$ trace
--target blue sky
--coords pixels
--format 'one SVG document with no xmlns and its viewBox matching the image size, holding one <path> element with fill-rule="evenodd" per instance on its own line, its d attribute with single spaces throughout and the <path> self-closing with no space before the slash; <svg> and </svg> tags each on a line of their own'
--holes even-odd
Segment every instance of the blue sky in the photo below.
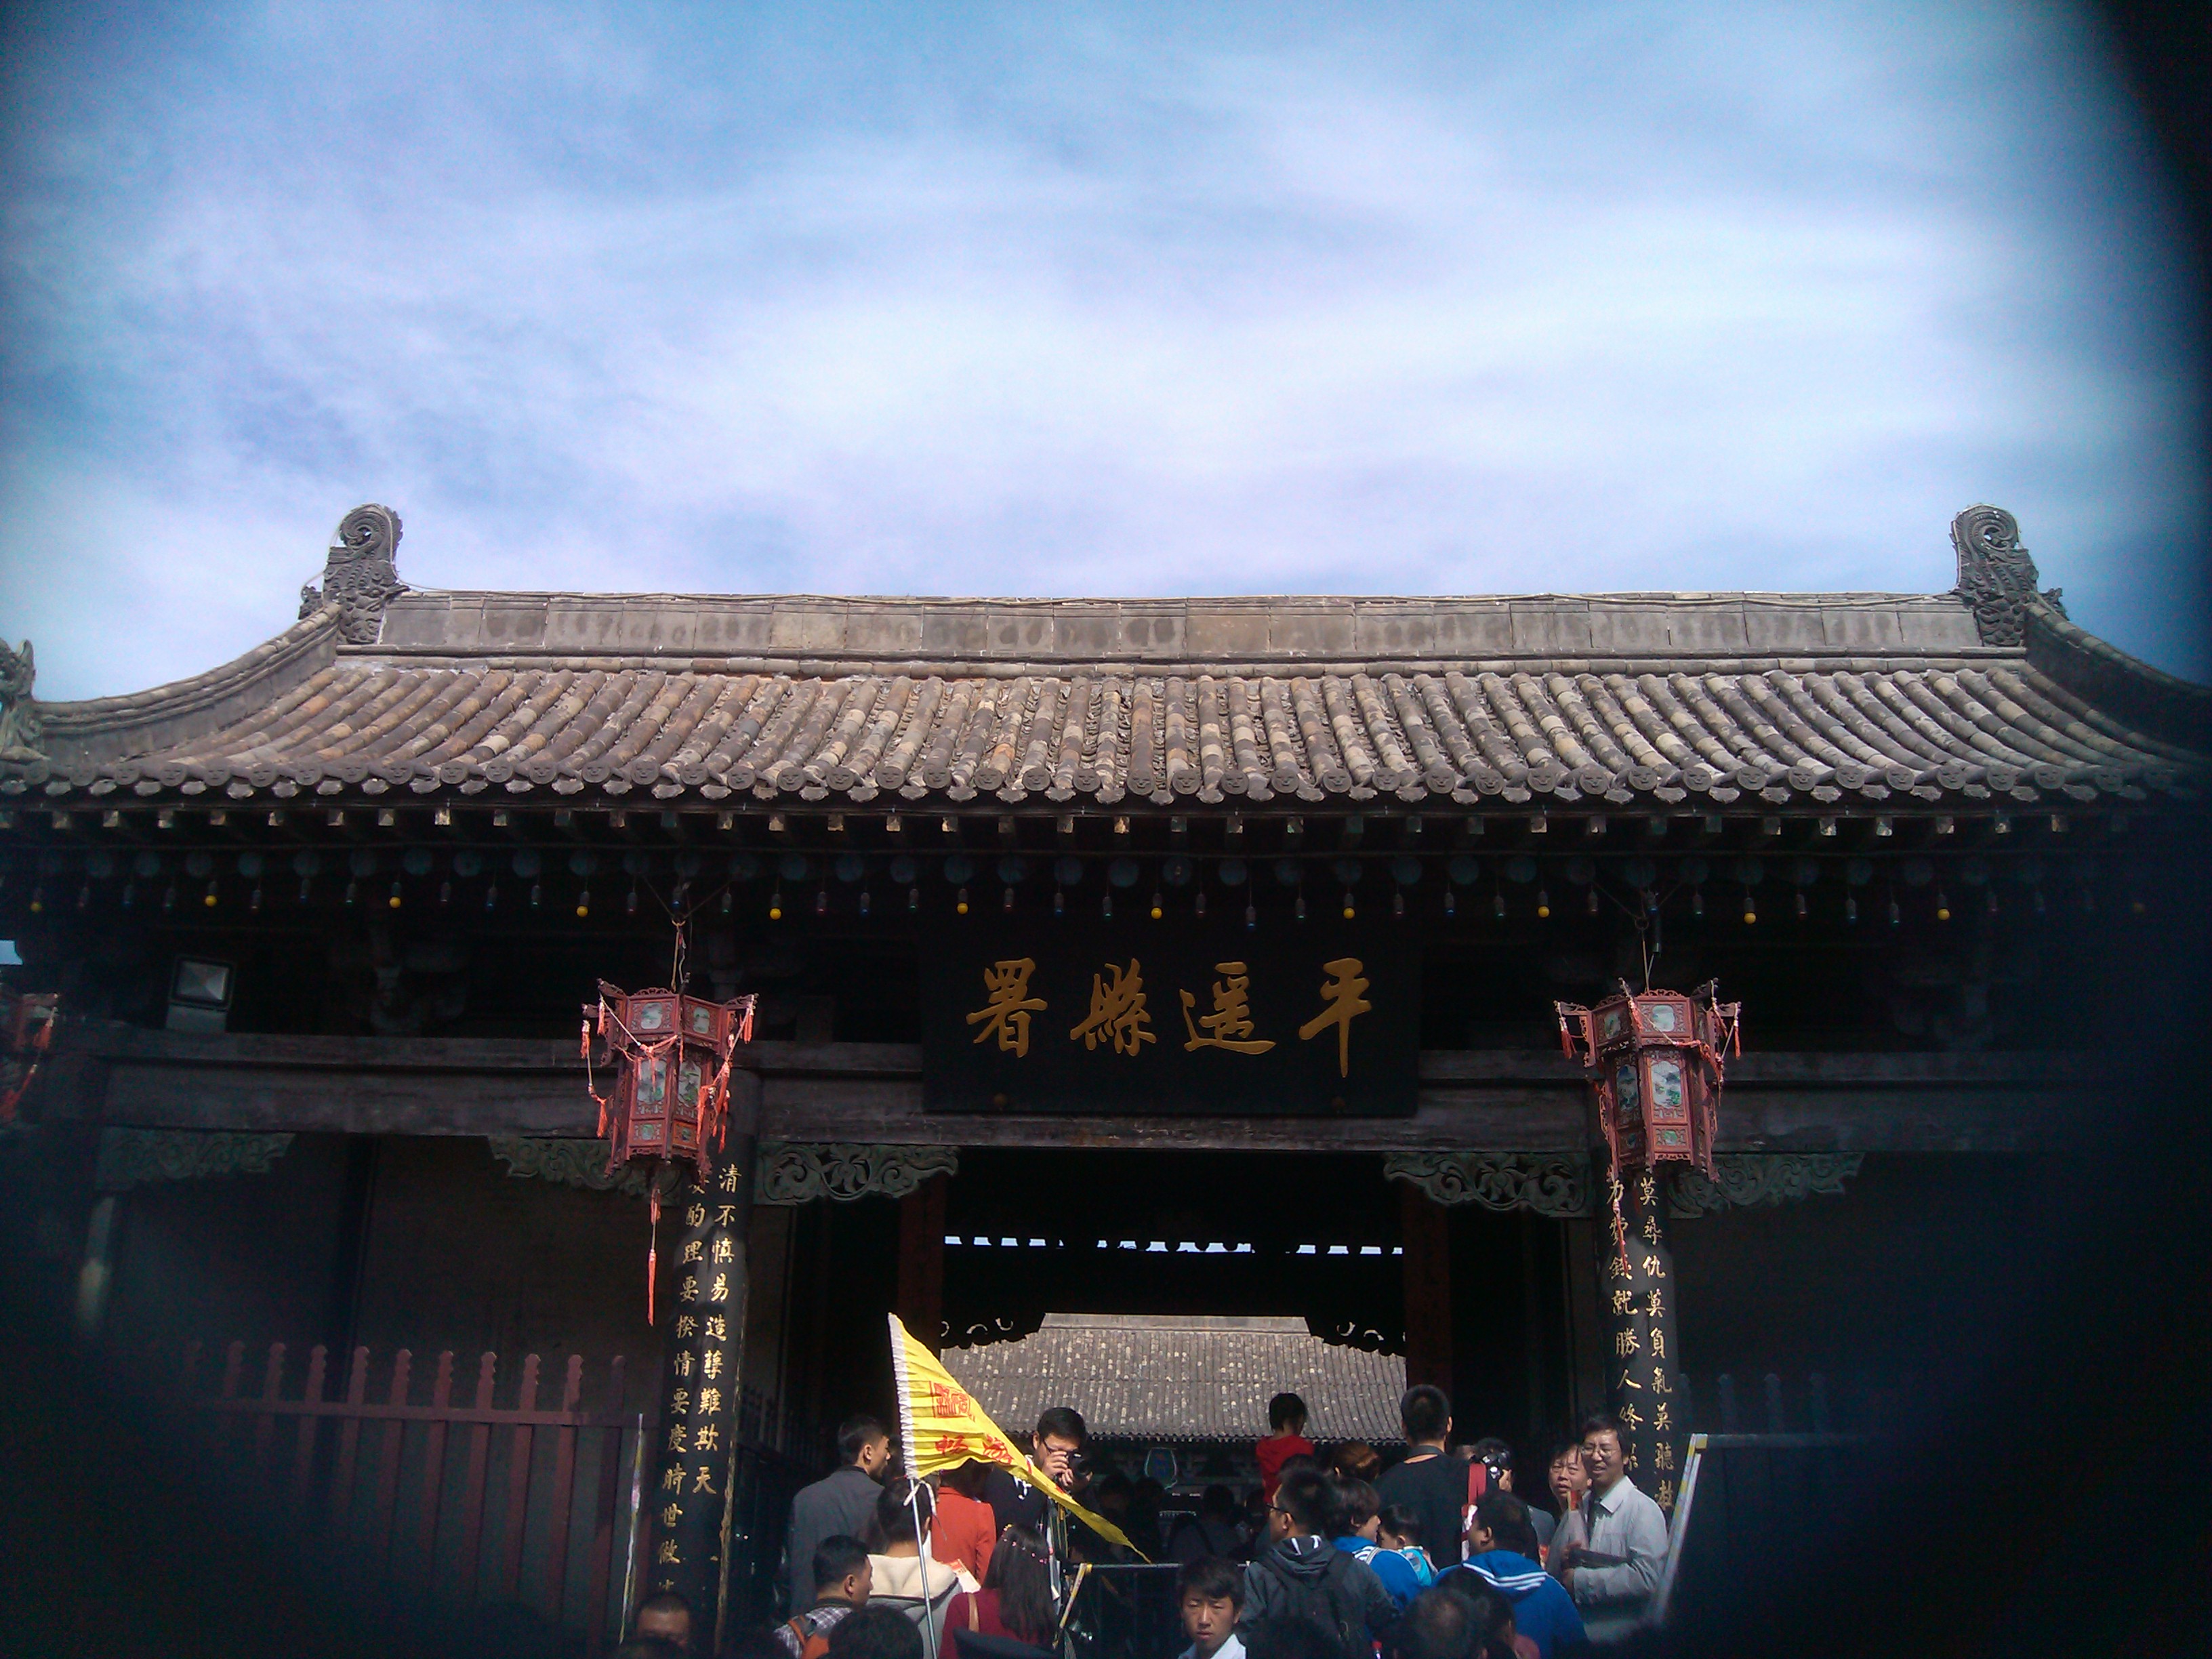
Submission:
<svg viewBox="0 0 2212 1659">
<path fill-rule="evenodd" d="M 2193 627 L 2209 504 L 2197 457 L 2200 327 L 2164 178 L 2101 42 L 2070 9 L 2029 6 L 458 6 L 371 3 L 60 9 L 10 26 L 0 212 L 0 629 L 35 639 L 46 697 L 118 693 L 211 666 L 285 626 L 341 514 L 372 499 L 404 515 L 402 576 L 426 586 L 988 594 L 1946 588 L 1950 515 L 1977 500 L 2007 505 L 2079 621 L 2166 667 L 2207 675 Z"/>
</svg>

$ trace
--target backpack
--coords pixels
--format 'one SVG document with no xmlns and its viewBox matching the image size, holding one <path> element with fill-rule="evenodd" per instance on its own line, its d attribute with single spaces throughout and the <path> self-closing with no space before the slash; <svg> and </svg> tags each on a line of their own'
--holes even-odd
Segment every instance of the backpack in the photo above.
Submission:
<svg viewBox="0 0 2212 1659">
<path fill-rule="evenodd" d="M 811 1632 L 803 1616 L 796 1616 L 787 1621 L 786 1627 L 799 1645 L 801 1659 L 823 1659 L 829 1649 L 829 1634 L 825 1632 Z"/>
<path fill-rule="evenodd" d="M 1339 1606 L 1346 1598 L 1342 1587 L 1348 1571 L 1349 1557 L 1333 1550 L 1320 1577 L 1296 1577 L 1278 1571 L 1265 1556 L 1256 1565 L 1273 1577 L 1282 1595 L 1264 1617 L 1253 1621 L 1243 1632 L 1249 1647 L 1251 1638 L 1262 1638 L 1272 1626 L 1300 1620 L 1309 1621 L 1332 1636 L 1346 1659 L 1364 1659 L 1373 1650 L 1363 1621 L 1346 1622 Z"/>
</svg>

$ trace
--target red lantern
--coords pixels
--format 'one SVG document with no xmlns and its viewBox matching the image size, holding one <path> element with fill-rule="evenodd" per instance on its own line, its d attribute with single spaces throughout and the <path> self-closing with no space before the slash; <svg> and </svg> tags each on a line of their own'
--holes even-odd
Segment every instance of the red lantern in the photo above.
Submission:
<svg viewBox="0 0 2212 1659">
<path fill-rule="evenodd" d="M 32 1084 L 49 1048 L 59 1012 L 59 994 L 17 994 L 0 988 L 0 1126 L 14 1121 L 18 1106 Z"/>
<path fill-rule="evenodd" d="M 737 1044 L 751 1041 L 755 999 L 748 995 L 721 1004 L 660 988 L 628 994 L 602 981 L 599 1002 L 585 1006 L 582 1045 L 589 1074 L 595 1033 L 621 1071 L 608 1095 L 591 1091 L 599 1108 L 599 1135 L 611 1139 L 610 1171 L 632 1159 L 690 1159 L 704 1181 L 708 1171 L 708 1148 L 720 1146 L 730 1069 Z"/>
<path fill-rule="evenodd" d="M 1624 982 L 1620 994 L 1591 1007 L 1557 1003 L 1564 1050 L 1588 1070 L 1597 1096 L 1601 1122 L 1616 1172 L 1680 1161 L 1712 1176 L 1717 1103 L 1723 1079 L 1723 1057 L 1732 1045 L 1740 1054 L 1739 1004 L 1717 1002 L 1711 982 L 1689 995 L 1669 992 L 1631 993 Z"/>
</svg>

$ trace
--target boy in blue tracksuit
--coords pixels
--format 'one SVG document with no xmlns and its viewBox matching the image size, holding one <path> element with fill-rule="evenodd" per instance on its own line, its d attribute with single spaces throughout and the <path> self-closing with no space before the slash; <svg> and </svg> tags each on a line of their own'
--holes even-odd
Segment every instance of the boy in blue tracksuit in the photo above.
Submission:
<svg viewBox="0 0 2212 1659">
<path fill-rule="evenodd" d="M 1381 1518 L 1380 1498 L 1374 1486 L 1357 1478 L 1338 1478 L 1330 1482 L 1336 1507 L 1334 1548 L 1369 1565 L 1398 1609 L 1401 1613 L 1433 1576 L 1422 1574 L 1403 1553 L 1382 1547 L 1377 1540 Z"/>
<path fill-rule="evenodd" d="M 1540 1659 L 1553 1659 L 1557 1649 L 1579 1650 L 1588 1641 L 1582 1620 L 1570 1594 L 1537 1562 L 1537 1543 L 1526 1504 L 1509 1492 L 1493 1490 L 1479 1501 L 1467 1535 L 1468 1557 L 1455 1571 L 1470 1573 L 1511 1603 L 1516 1632 L 1535 1643 Z"/>
</svg>

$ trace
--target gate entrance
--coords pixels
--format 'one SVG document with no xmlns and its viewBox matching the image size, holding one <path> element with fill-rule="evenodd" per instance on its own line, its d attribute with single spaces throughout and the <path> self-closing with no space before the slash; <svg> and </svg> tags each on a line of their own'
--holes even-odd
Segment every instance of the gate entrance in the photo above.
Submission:
<svg viewBox="0 0 2212 1659">
<path fill-rule="evenodd" d="M 1433 1203 L 1413 1184 L 1388 1177 L 1381 1154 L 1215 1151 L 967 1149 L 954 1176 L 936 1177 L 900 1201 L 895 1303 L 910 1328 L 955 1356 L 1030 1337 L 1052 1316 L 1124 1318 L 1165 1330 L 1191 1322 L 1254 1321 L 1399 1362 L 1406 1382 L 1432 1382 L 1453 1395 L 1460 1437 L 1498 1433 L 1535 1456 L 1583 1405 L 1575 1370 L 1567 1224 L 1547 1216 Z M 1299 1391 L 1299 1376 L 1285 1374 L 1270 1388 Z"/>
<path fill-rule="evenodd" d="M 1400 1203 L 1376 1158 L 1219 1152 L 985 1152 L 969 1153 L 946 1192 L 942 1328 L 945 1342 L 963 1346 L 1035 1331 L 1045 1313 L 1297 1316 L 1329 1338 L 1403 1354 L 1407 1320 Z"/>
</svg>

